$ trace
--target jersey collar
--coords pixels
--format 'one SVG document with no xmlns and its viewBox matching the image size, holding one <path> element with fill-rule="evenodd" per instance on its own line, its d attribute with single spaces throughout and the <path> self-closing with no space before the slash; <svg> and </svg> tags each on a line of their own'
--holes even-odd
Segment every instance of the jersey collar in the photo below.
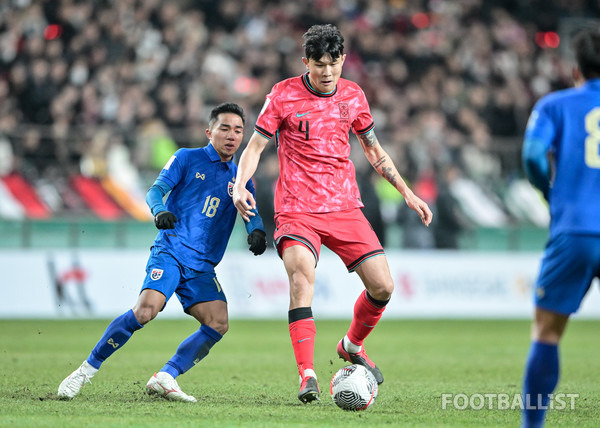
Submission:
<svg viewBox="0 0 600 428">
<path fill-rule="evenodd" d="M 207 154 L 211 162 L 221 162 L 221 159 L 219 155 L 210 141 L 209 140 L 209 144 L 206 146 L 205 151 Z"/>
<path fill-rule="evenodd" d="M 301 76 L 302 82 L 307 90 L 312 94 L 321 97 L 331 97 L 336 94 L 337 90 L 337 84 L 334 90 L 328 93 L 324 93 L 320 92 L 315 89 L 314 89 L 310 83 L 309 77 L 309 73 L 307 71 L 305 74 Z"/>
</svg>

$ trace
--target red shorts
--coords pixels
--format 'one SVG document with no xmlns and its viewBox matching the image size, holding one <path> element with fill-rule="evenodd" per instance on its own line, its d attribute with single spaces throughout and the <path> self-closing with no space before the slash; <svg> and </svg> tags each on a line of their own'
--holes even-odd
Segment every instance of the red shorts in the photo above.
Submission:
<svg viewBox="0 0 600 428">
<path fill-rule="evenodd" d="M 379 255 L 383 255 L 384 251 L 372 227 L 359 208 L 339 212 L 321 213 L 281 213 L 275 215 L 276 229 L 274 235 L 274 241 L 280 257 L 282 256 L 285 249 L 293 245 L 304 245 L 312 251 L 317 262 L 319 260 L 320 246 L 324 245 L 338 255 L 346 266 L 349 272 L 353 272 L 359 265 L 369 258 Z"/>
</svg>

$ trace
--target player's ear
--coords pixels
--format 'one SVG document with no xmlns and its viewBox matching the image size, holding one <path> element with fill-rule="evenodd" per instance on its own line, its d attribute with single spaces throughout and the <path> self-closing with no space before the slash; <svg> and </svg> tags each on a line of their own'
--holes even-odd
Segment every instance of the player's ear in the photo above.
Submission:
<svg viewBox="0 0 600 428">
<path fill-rule="evenodd" d="M 303 57 L 302 56 L 302 61 L 307 68 L 308 69 L 309 64 L 309 60 L 307 58 Z"/>
<path fill-rule="evenodd" d="M 205 129 L 205 133 L 208 139 L 211 140 L 212 138 L 212 133 L 210 128 L 206 128 L 208 129 Z"/>
</svg>

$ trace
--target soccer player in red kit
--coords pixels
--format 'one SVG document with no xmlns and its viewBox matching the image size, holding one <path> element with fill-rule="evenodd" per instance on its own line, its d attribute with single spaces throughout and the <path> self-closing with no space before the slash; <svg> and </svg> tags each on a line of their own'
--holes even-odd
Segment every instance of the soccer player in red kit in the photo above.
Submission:
<svg viewBox="0 0 600 428">
<path fill-rule="evenodd" d="M 346 56 L 343 52 L 343 37 L 334 25 L 314 25 L 304 35 L 306 73 L 277 83 L 269 94 L 256 122 L 255 131 L 241 157 L 233 193 L 234 204 L 244 219 L 248 220 L 256 206 L 254 198 L 244 187 L 256 170 L 261 154 L 269 140 L 275 137 L 278 154 L 280 172 L 275 191 L 275 244 L 288 274 L 290 286 L 289 329 L 300 378 L 300 391 L 297 397 L 304 403 L 319 399 L 319 388 L 313 364 L 314 342 L 316 331 L 311 306 L 314 293 L 315 271 L 321 245 L 325 245 L 340 257 L 349 271 L 358 273 L 366 289 L 357 299 L 350 328 L 337 346 L 337 354 L 346 361 L 364 366 L 373 373 L 379 384 L 384 381 L 381 372 L 367 355 L 362 343 L 378 322 L 392 294 L 394 286 L 383 249 L 375 233 L 361 211 L 363 206 L 356 181 L 354 166 L 350 159 L 349 130 L 356 134 L 367 158 L 374 168 L 403 195 L 408 206 L 417 212 L 426 227 L 431 223 L 432 213 L 427 204 L 410 190 L 375 136 L 373 119 L 364 93 L 356 83 L 340 78 Z"/>
</svg>

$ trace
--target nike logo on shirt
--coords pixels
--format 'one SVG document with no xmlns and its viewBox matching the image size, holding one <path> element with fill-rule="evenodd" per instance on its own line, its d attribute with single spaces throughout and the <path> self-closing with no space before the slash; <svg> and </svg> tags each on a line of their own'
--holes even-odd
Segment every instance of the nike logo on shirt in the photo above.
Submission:
<svg viewBox="0 0 600 428">
<path fill-rule="evenodd" d="M 304 116 L 310 114 L 310 110 L 309 112 L 303 113 L 302 114 L 298 112 L 296 113 L 296 117 L 299 118 Z"/>
</svg>

